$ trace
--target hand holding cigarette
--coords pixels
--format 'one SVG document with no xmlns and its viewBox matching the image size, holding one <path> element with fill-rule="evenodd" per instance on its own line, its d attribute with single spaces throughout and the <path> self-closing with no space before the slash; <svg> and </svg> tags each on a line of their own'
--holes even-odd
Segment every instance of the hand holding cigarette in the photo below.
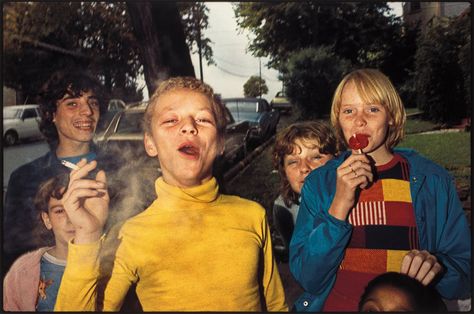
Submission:
<svg viewBox="0 0 474 314">
<path fill-rule="evenodd" d="M 75 226 L 76 232 L 74 240 L 76 244 L 96 242 L 100 237 L 108 215 L 109 197 L 105 172 L 101 169 L 93 179 L 85 178 L 89 173 L 96 168 L 97 162 L 92 160 L 89 164 L 84 158 L 77 165 L 70 163 L 77 168 L 72 170 L 70 174 L 70 178 L 68 187 L 62 199 L 63 205 L 71 222 Z"/>
</svg>

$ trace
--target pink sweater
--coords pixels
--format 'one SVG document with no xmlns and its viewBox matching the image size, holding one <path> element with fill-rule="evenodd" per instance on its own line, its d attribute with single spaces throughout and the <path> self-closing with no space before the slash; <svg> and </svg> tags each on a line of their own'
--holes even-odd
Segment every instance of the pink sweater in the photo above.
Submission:
<svg viewBox="0 0 474 314">
<path fill-rule="evenodd" d="M 35 251 L 29 252 L 19 257 L 13 264 L 4 279 L 3 286 L 3 305 L 5 311 L 35 311 L 38 294 L 40 271 L 40 261 L 43 254 L 52 247 L 43 247 Z"/>
</svg>

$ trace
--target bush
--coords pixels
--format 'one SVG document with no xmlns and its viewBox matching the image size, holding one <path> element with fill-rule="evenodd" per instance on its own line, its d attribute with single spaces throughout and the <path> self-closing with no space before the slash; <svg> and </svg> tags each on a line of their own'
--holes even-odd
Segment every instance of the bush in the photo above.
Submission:
<svg viewBox="0 0 474 314">
<path fill-rule="evenodd" d="M 307 48 L 291 54 L 287 63 L 283 65 L 281 72 L 281 77 L 286 87 L 286 93 L 291 102 L 297 105 L 301 111 L 302 116 L 306 118 L 318 118 L 328 113 L 331 105 L 332 95 L 343 76 L 349 72 L 351 66 L 350 62 L 335 55 L 330 47 L 325 46 L 321 46 L 317 48 Z"/>
<path fill-rule="evenodd" d="M 468 87 L 470 83 L 470 12 L 466 15 L 454 18 L 434 18 L 424 32 L 420 33 L 418 49 L 415 58 L 415 82 L 417 93 L 417 105 L 419 109 L 427 113 L 430 119 L 437 122 L 454 123 L 469 115 L 470 99 L 470 91 Z"/>
</svg>

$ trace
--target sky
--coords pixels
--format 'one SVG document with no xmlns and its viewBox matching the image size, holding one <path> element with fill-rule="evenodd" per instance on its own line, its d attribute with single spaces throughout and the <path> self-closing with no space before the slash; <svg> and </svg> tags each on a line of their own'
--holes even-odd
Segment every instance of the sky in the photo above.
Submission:
<svg viewBox="0 0 474 314">
<path fill-rule="evenodd" d="M 223 98 L 234 97 L 243 97 L 243 87 L 246 81 L 253 75 L 259 76 L 259 62 L 261 65 L 261 74 L 269 90 L 267 94 L 262 95 L 269 103 L 276 93 L 282 89 L 282 82 L 278 80 L 278 71 L 267 67 L 268 58 L 255 58 L 247 51 L 250 41 L 248 38 L 251 34 L 238 28 L 232 7 L 231 2 L 207 2 L 206 4 L 209 9 L 209 27 L 203 32 L 212 42 L 213 55 L 216 65 L 208 66 L 206 61 L 203 58 L 203 75 L 204 81 L 214 88 L 215 93 L 219 93 Z M 198 53 L 191 55 L 196 77 L 200 79 L 199 60 Z M 394 14 L 398 16 L 402 14 L 401 2 L 392 2 L 388 4 L 394 9 Z M 145 99 L 148 98 L 145 91 Z"/>
</svg>

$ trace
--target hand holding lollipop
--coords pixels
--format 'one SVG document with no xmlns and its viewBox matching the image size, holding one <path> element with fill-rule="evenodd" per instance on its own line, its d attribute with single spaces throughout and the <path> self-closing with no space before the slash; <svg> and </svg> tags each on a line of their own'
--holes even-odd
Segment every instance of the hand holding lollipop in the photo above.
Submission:
<svg viewBox="0 0 474 314">
<path fill-rule="evenodd" d="M 368 135 L 364 134 L 355 134 L 349 138 L 349 147 L 353 150 L 357 151 L 360 154 L 362 154 L 362 149 L 363 149 L 368 146 Z"/>
</svg>

